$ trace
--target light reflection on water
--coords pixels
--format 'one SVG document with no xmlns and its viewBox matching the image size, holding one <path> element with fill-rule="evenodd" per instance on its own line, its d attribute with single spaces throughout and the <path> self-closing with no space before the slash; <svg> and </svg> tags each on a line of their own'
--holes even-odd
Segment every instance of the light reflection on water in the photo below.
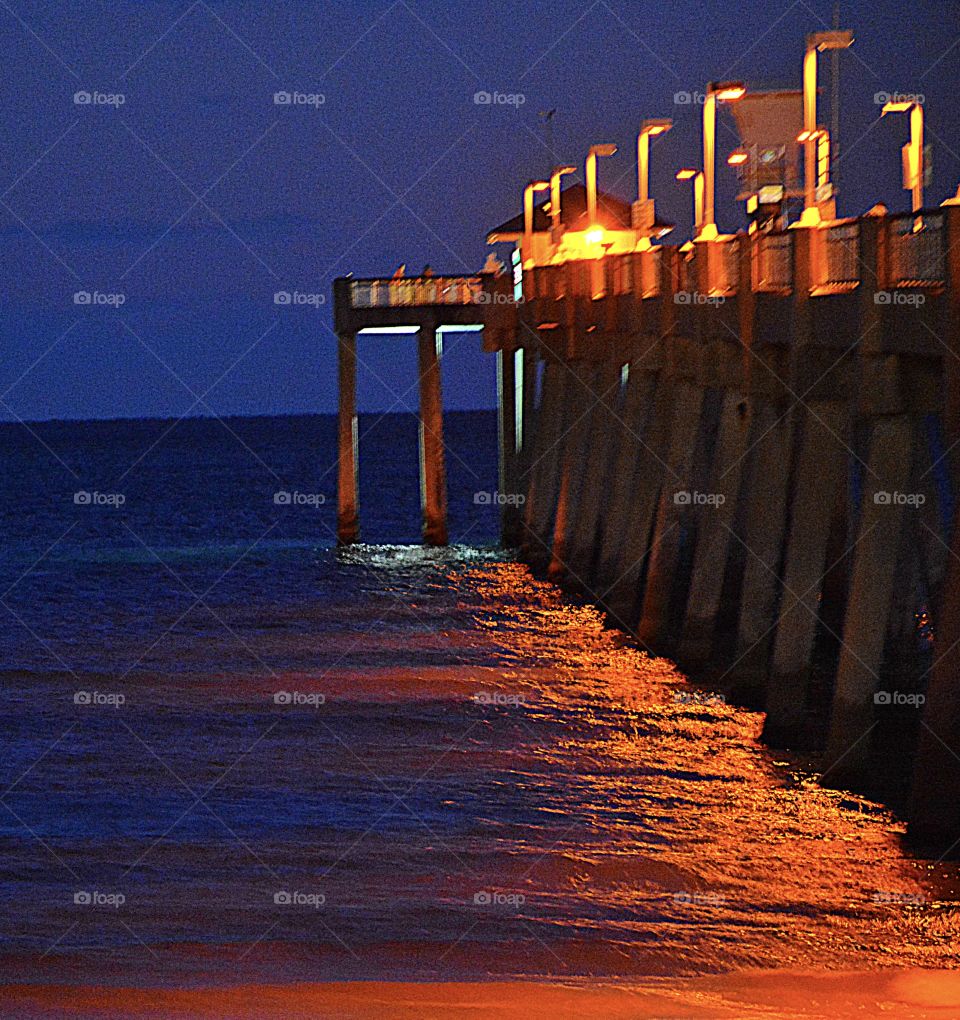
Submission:
<svg viewBox="0 0 960 1020">
<path fill-rule="evenodd" d="M 96 690 L 126 692 L 123 707 L 79 710 L 70 696 L 80 678 L 40 670 L 7 679 L 8 784 L 56 744 L 10 791 L 2 824 L 2 952 L 24 978 L 70 975 L 92 980 L 178 981 L 241 970 L 245 979 L 446 978 L 523 975 L 672 975 L 751 967 L 955 966 L 957 926 L 955 867 L 911 859 L 900 847 L 901 825 L 874 804 L 817 786 L 813 777 L 758 746 L 761 717 L 692 691 L 669 663 L 648 657 L 606 630 L 594 609 L 565 603 L 555 589 L 489 550 L 393 547 L 321 552 L 309 567 L 322 594 L 283 602 L 259 597 L 252 566 L 245 600 L 227 599 L 177 625 L 166 639 L 145 652 L 136 622 L 114 628 L 97 654 Z M 72 903 L 76 889 L 124 893 L 123 907 L 95 909 Z M 120 670 L 140 655 L 140 666 L 123 680 Z"/>
</svg>

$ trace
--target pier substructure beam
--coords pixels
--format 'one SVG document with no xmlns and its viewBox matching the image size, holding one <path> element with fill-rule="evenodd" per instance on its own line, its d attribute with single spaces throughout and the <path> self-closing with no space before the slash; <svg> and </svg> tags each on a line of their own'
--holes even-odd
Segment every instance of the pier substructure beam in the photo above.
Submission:
<svg viewBox="0 0 960 1020">
<path fill-rule="evenodd" d="M 775 640 L 770 681 L 768 686 L 764 738 L 774 746 L 793 745 L 805 730 L 806 707 L 813 649 L 819 619 L 820 597 L 829 566 L 826 562 L 829 537 L 845 499 L 848 443 L 848 423 L 846 407 L 835 401 L 811 401 L 804 415 L 803 432 L 797 467 L 784 572 L 782 599 Z"/>
<path fill-rule="evenodd" d="M 526 562 L 536 569 L 545 569 L 550 559 L 554 517 L 559 481 L 564 429 L 568 371 L 558 360 L 550 359 L 544 364 L 540 402 L 536 417 L 536 432 L 532 455 L 525 467 L 530 479 L 530 488 L 526 505 L 525 538 L 522 551 Z"/>
<path fill-rule="evenodd" d="M 358 451 L 356 393 L 356 336 L 352 333 L 340 333 L 338 337 L 338 498 L 337 535 L 339 544 L 352 544 L 359 540 L 359 521 L 357 492 L 358 474 Z"/>
<path fill-rule="evenodd" d="M 604 531 L 602 568 L 603 603 L 612 623 L 631 632 L 636 625 L 637 613 L 644 570 L 651 547 L 650 537 L 653 529 L 661 488 L 670 469 L 660 452 L 667 451 L 674 422 L 675 396 L 673 382 L 664 371 L 638 373 L 636 398 L 652 405 L 635 409 L 648 415 L 641 438 L 633 444 L 627 443 L 627 450 L 634 462 L 632 472 L 628 471 L 623 478 L 627 503 L 618 505 Z"/>
<path fill-rule="evenodd" d="M 520 494 L 520 470 L 522 431 L 524 427 L 522 391 L 525 381 L 522 366 L 518 377 L 516 366 L 522 354 L 511 349 L 504 349 L 497 352 L 499 467 L 499 496 L 504 500 L 501 512 L 501 539 L 504 546 L 513 547 L 519 545 L 522 535 L 522 509 L 517 498 Z"/>
<path fill-rule="evenodd" d="M 914 432 L 910 419 L 905 415 L 878 420 L 874 425 L 864 487 L 859 532 L 854 548 L 854 560 L 846 609 L 826 757 L 832 785 L 862 784 L 868 777 L 871 745 L 868 735 L 875 722 L 874 695 L 877 689 L 894 592 L 895 577 L 907 506 L 899 501 L 909 486 Z"/>
<path fill-rule="evenodd" d="M 605 508 L 609 509 L 611 490 L 617 479 L 612 473 L 618 449 L 624 438 L 620 433 L 623 428 L 621 392 L 622 367 L 618 358 L 607 358 L 600 366 L 596 375 L 597 389 L 589 423 L 587 444 L 584 449 L 583 470 L 586 476 L 579 504 L 576 526 L 571 541 L 568 559 L 571 573 L 579 589 L 590 591 L 593 595 L 598 537 Z"/>
<path fill-rule="evenodd" d="M 610 611 L 609 595 L 621 579 L 624 546 L 627 542 L 635 503 L 634 482 L 641 462 L 644 437 L 653 408 L 658 372 L 644 370 L 638 362 L 631 362 L 624 399 L 618 420 L 611 426 L 611 442 L 614 452 L 611 467 L 611 479 L 605 495 L 607 504 L 600 513 L 598 552 L 595 585 L 604 608 Z"/>
<path fill-rule="evenodd" d="M 638 639 L 653 650 L 661 649 L 670 632 L 672 623 L 670 616 L 673 587 L 679 566 L 681 551 L 682 523 L 690 504 L 694 462 L 704 400 L 704 388 L 694 383 L 680 380 L 674 389 L 675 411 L 649 555 L 649 564 L 637 634 Z"/>
<path fill-rule="evenodd" d="M 715 501 L 700 511 L 696 545 L 687 604 L 683 637 L 678 652 L 678 659 L 682 664 L 699 665 L 708 660 L 712 650 L 723 585 L 730 549 L 750 426 L 749 404 L 742 393 L 736 390 L 728 390 L 724 395 L 720 414 L 719 431 L 710 482 L 710 492 Z"/>
<path fill-rule="evenodd" d="M 418 335 L 419 372 L 420 380 L 420 413 L 419 434 L 421 502 L 423 514 L 423 536 L 426 544 L 436 546 L 446 545 L 448 541 L 447 520 L 447 494 L 442 416 L 442 397 L 440 367 L 440 335 L 434 326 L 421 326 Z"/>
<path fill-rule="evenodd" d="M 785 542 L 789 497 L 789 485 L 794 431 L 793 414 L 783 414 L 774 403 L 762 399 L 754 402 L 750 462 L 744 492 L 749 494 L 745 517 L 743 544 L 746 548 L 738 619 L 734 661 L 729 670 L 735 681 L 735 688 L 750 693 L 749 701 L 762 700 L 775 628 L 780 581 L 780 566 Z"/>
<path fill-rule="evenodd" d="M 524 493 L 528 500 L 532 476 L 530 466 L 533 460 L 538 424 L 538 413 L 536 404 L 538 376 L 539 354 L 531 347 L 522 347 L 517 365 L 521 373 L 517 388 L 517 395 L 519 416 L 518 435 L 518 491 Z M 521 518 L 521 534 L 526 515 L 526 503 Z"/>
<path fill-rule="evenodd" d="M 945 578 L 936 609 L 934 660 L 926 691 L 926 700 L 916 756 L 909 813 L 911 834 L 933 844 L 938 854 L 956 856 L 960 845 L 960 660 L 960 517 L 954 509 L 952 534 Z M 946 222 L 946 326 L 945 339 L 953 356 L 944 358 L 944 436 L 955 508 L 960 494 L 960 366 L 957 355 L 960 344 L 960 205 L 945 208 Z"/>
<path fill-rule="evenodd" d="M 570 555 L 580 523 L 582 508 L 581 495 L 589 468 L 586 457 L 590 447 L 592 414 L 601 382 L 599 369 L 594 364 L 571 360 L 567 365 L 569 402 L 568 430 L 564 437 L 555 523 L 548 574 L 557 583 L 569 577 L 574 584 L 579 580 L 571 574 Z"/>
</svg>

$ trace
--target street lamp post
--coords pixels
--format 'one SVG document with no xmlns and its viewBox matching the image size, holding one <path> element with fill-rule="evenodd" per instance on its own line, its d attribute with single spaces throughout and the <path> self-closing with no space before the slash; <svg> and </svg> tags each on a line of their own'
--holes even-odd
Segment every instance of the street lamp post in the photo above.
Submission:
<svg viewBox="0 0 960 1020">
<path fill-rule="evenodd" d="M 561 179 L 563 175 L 574 173 L 576 168 L 571 166 L 557 166 L 551 174 L 550 183 L 551 232 L 553 244 L 559 244 L 561 228 Z"/>
<path fill-rule="evenodd" d="M 675 175 L 678 181 L 693 180 L 694 209 L 694 237 L 702 233 L 704 218 L 704 172 L 690 168 L 683 168 Z"/>
<path fill-rule="evenodd" d="M 589 151 L 586 161 L 585 171 L 587 198 L 588 228 L 593 229 L 597 224 L 597 158 L 613 156 L 617 151 L 617 145 L 606 143 L 592 146 Z"/>
<path fill-rule="evenodd" d="M 699 235 L 700 240 L 711 240 L 716 238 L 718 233 L 715 220 L 716 121 L 717 107 L 718 102 L 731 102 L 741 99 L 747 90 L 742 82 L 712 82 L 708 84 L 704 102 L 703 117 L 703 189 L 704 193 L 702 225 Z"/>
<path fill-rule="evenodd" d="M 671 119 L 649 119 L 642 122 L 637 144 L 638 190 L 637 214 L 635 218 L 634 227 L 640 231 L 642 240 L 647 240 L 654 230 L 655 224 L 655 208 L 649 196 L 649 160 L 650 138 L 668 132 L 674 124 Z"/>
<path fill-rule="evenodd" d="M 882 109 L 881 116 L 891 113 L 910 113 L 910 141 L 904 146 L 904 187 L 912 192 L 912 211 L 916 213 L 922 211 L 924 198 L 924 126 L 923 107 L 916 101 L 893 101 L 885 104 Z"/>
<path fill-rule="evenodd" d="M 524 268 L 533 265 L 533 229 L 534 207 L 534 196 L 536 192 L 549 189 L 550 185 L 548 181 L 531 181 L 524 189 L 524 235 L 522 255 Z"/>
<path fill-rule="evenodd" d="M 800 221 L 801 225 L 817 225 L 821 218 L 816 199 L 817 190 L 816 153 L 819 135 L 817 120 L 817 57 L 819 52 L 849 48 L 854 41 L 852 32 L 845 30 L 829 30 L 808 35 L 803 66 L 803 109 L 804 115 L 803 132 L 800 137 L 804 145 L 805 186 L 804 191 L 804 210 Z"/>
</svg>

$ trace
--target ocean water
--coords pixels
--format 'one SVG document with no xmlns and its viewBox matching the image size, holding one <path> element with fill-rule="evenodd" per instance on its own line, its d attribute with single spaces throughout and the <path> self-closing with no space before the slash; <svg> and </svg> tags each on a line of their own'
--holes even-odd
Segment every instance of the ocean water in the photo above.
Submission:
<svg viewBox="0 0 960 1020">
<path fill-rule="evenodd" d="M 807 768 L 758 745 L 761 718 L 691 686 L 667 661 L 650 658 L 497 548 L 498 511 L 473 499 L 496 488 L 496 421 L 484 411 L 446 415 L 452 546 L 442 551 L 420 548 L 415 417 L 362 418 L 361 515 L 365 545 L 335 548 L 335 422 L 332 417 L 69 424 L 0 427 L 0 606 L 0 732 L 0 965 L 5 981 L 143 985 L 352 979 L 463 980 L 497 976 L 632 979 L 768 967 L 957 966 L 956 866 L 913 858 L 902 848 L 902 824 L 874 803 L 819 787 Z"/>
</svg>

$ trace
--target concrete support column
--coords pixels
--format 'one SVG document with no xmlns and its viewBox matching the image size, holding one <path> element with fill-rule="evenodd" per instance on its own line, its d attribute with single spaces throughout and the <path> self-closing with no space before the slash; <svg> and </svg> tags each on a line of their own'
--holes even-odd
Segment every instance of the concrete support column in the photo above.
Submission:
<svg viewBox="0 0 960 1020">
<path fill-rule="evenodd" d="M 358 493 L 358 454 L 356 392 L 356 336 L 352 333 L 340 333 L 338 337 L 338 502 L 337 535 L 339 544 L 351 544 L 359 539 Z"/>
<path fill-rule="evenodd" d="M 685 664 L 701 664 L 710 657 L 725 573 L 733 535 L 733 531 L 750 427 L 749 405 L 741 392 L 730 390 L 724 394 L 720 415 L 719 432 L 709 484 L 709 493 L 714 501 L 700 508 L 698 533 L 687 605 L 683 639 L 678 650 L 678 659 Z"/>
<path fill-rule="evenodd" d="M 606 596 L 619 579 L 623 548 L 628 536 L 629 524 L 634 507 L 634 481 L 640 459 L 641 446 L 652 410 L 657 378 L 657 372 L 642 370 L 635 361 L 631 366 L 619 421 L 615 423 L 611 439 L 614 450 L 612 457 L 610 482 L 604 497 L 605 505 L 600 517 L 596 585 L 602 601 L 606 602 Z"/>
<path fill-rule="evenodd" d="M 845 407 L 836 402 L 811 401 L 804 417 L 803 433 L 795 481 L 784 574 L 782 599 L 775 638 L 771 678 L 768 686 L 764 738 L 775 746 L 793 745 L 803 732 L 812 653 L 819 615 L 829 536 L 840 505 L 845 496 L 848 422 Z"/>
<path fill-rule="evenodd" d="M 583 488 L 586 469 L 586 456 L 590 442 L 591 411 L 596 399 L 596 389 L 598 385 L 598 371 L 594 365 L 580 361 L 572 361 L 565 367 L 568 374 L 568 424 L 562 447 L 558 496 L 548 573 L 552 580 L 560 582 L 570 574 L 569 556 L 578 526 L 581 509 L 580 496 Z M 570 578 L 576 584 L 577 578 Z"/>
<path fill-rule="evenodd" d="M 519 487 L 520 436 L 518 432 L 518 391 L 515 352 L 511 349 L 497 351 L 498 425 L 499 451 L 499 493 L 508 500 L 503 503 L 501 515 L 501 539 L 504 545 L 509 547 L 518 546 L 522 536 L 522 509 L 515 500 Z"/>
<path fill-rule="evenodd" d="M 892 602 L 905 512 L 913 512 L 895 498 L 908 490 L 912 464 L 913 426 L 906 415 L 881 419 L 874 425 L 868 465 L 864 481 L 863 499 L 844 623 L 826 758 L 831 784 L 862 783 L 868 776 L 871 744 L 867 736 L 875 720 L 874 703 Z"/>
<path fill-rule="evenodd" d="M 439 352 L 439 334 L 434 327 L 421 327 L 418 336 L 420 388 L 420 421 L 419 430 L 421 503 L 423 514 L 423 536 L 427 545 L 447 545 L 447 495 L 442 417 L 442 399 Z"/>
<path fill-rule="evenodd" d="M 639 393 L 648 399 L 652 396 L 652 408 L 641 440 L 631 447 L 634 461 L 633 471 L 624 479 L 628 481 L 627 502 L 622 513 L 613 519 L 618 526 L 617 532 L 605 531 L 604 549 L 614 548 L 604 577 L 612 577 L 603 596 L 603 603 L 613 623 L 631 632 L 635 626 L 642 579 L 651 546 L 651 536 L 661 489 L 666 477 L 672 477 L 668 462 L 671 432 L 675 416 L 675 391 L 673 382 L 664 372 L 644 374 Z"/>
<path fill-rule="evenodd" d="M 960 675 L 960 528 L 955 510 L 946 574 L 935 620 L 935 658 L 928 684 L 915 766 L 909 814 L 911 833 L 936 845 L 937 852 L 955 852 L 960 835 L 960 687 L 957 680 Z M 948 303 L 945 338 L 953 356 L 944 357 L 944 432 L 954 498 L 960 493 L 960 366 L 957 355 L 960 351 L 960 206 L 949 206 L 944 209 L 946 216 L 946 299 Z"/>
<path fill-rule="evenodd" d="M 529 467 L 532 461 L 537 429 L 537 415 L 536 398 L 539 358 L 535 350 L 525 346 L 521 351 L 519 364 L 522 369 L 518 387 L 518 396 L 520 416 L 519 433 L 519 451 L 518 472 L 520 491 L 527 492 L 531 481 Z"/>
<path fill-rule="evenodd" d="M 773 642 L 780 583 L 780 564 L 784 551 L 794 430 L 792 413 L 785 416 L 772 402 L 761 400 L 754 403 L 750 463 L 744 491 L 749 493 L 743 542 L 746 546 L 734 662 L 729 669 L 736 689 L 740 689 L 751 704 L 762 697 L 766 684 L 769 655 Z"/>
<path fill-rule="evenodd" d="M 596 375 L 597 392 L 588 426 L 588 444 L 585 449 L 583 469 L 585 476 L 576 523 L 568 559 L 572 573 L 581 580 L 583 588 L 594 588 L 594 576 L 598 536 L 603 515 L 611 510 L 611 492 L 616 479 L 611 477 L 612 466 L 623 438 L 622 404 L 620 391 L 622 366 L 613 358 L 602 363 Z"/>
<path fill-rule="evenodd" d="M 649 564 L 637 634 L 640 641 L 652 648 L 662 647 L 671 630 L 671 597 L 681 554 L 682 520 L 688 511 L 694 459 L 700 427 L 704 396 L 702 387 L 687 381 L 680 381 L 674 389 L 675 409 L 653 537 L 650 545 Z"/>
<path fill-rule="evenodd" d="M 524 559 L 537 569 L 545 567 L 549 559 L 549 545 L 552 537 L 553 515 L 558 484 L 560 453 L 563 430 L 566 368 L 552 359 L 544 365 L 540 403 L 537 415 L 536 433 L 531 457 L 526 466 L 530 481 L 525 521 Z"/>
</svg>

